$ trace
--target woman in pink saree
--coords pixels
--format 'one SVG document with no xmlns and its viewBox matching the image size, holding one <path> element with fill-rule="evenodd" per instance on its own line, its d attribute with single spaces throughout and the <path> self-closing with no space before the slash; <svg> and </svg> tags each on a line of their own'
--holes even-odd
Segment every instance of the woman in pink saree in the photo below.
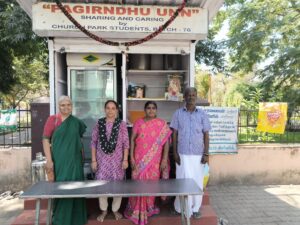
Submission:
<svg viewBox="0 0 300 225">
<path fill-rule="evenodd" d="M 145 112 L 145 117 L 138 120 L 134 123 L 131 139 L 131 147 L 130 152 L 131 156 L 132 178 L 134 180 L 159 180 L 160 178 L 167 179 L 169 178 L 169 171 L 168 160 L 169 144 L 168 140 L 171 134 L 171 131 L 166 122 L 162 119 L 156 118 L 157 108 L 157 104 L 152 101 L 147 101 L 144 108 Z M 155 197 L 130 197 L 125 212 L 125 217 L 129 219 L 136 224 L 143 225 L 147 224 L 148 220 L 148 217 L 160 213 L 159 209 L 155 204 Z"/>
</svg>

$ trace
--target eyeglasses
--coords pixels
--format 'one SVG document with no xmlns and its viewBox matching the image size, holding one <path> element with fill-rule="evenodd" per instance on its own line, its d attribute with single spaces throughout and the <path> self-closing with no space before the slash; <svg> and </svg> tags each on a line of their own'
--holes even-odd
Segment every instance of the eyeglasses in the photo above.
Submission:
<svg viewBox="0 0 300 225">
<path fill-rule="evenodd" d="M 156 110 L 156 107 L 146 107 L 147 110 L 154 109 Z"/>
</svg>

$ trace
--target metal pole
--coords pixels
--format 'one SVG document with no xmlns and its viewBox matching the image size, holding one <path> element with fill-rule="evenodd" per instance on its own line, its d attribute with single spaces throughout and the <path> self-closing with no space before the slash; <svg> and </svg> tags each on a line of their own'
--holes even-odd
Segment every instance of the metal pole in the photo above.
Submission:
<svg viewBox="0 0 300 225">
<path fill-rule="evenodd" d="M 184 216 L 185 212 L 186 214 L 185 209 L 185 204 L 184 197 L 183 196 L 179 196 L 180 203 L 181 213 L 181 221 L 182 225 L 185 225 L 186 224 Z"/>
<path fill-rule="evenodd" d="M 49 198 L 48 201 L 47 214 L 47 218 L 46 225 L 51 225 L 52 223 L 52 199 Z"/>
<path fill-rule="evenodd" d="M 18 113 L 19 119 L 18 124 L 18 126 L 17 130 L 18 128 L 19 140 L 19 148 L 21 145 L 21 141 L 22 143 L 21 136 L 21 127 L 22 129 L 21 122 L 21 110 L 19 105 Z"/>
<path fill-rule="evenodd" d="M 55 114 L 56 110 L 56 106 L 55 99 L 56 99 L 55 92 L 55 68 L 54 55 L 55 53 L 54 48 L 54 44 L 53 40 L 49 39 L 48 41 L 49 57 L 49 77 L 50 95 L 50 115 L 51 115 Z"/>
<path fill-rule="evenodd" d="M 126 84 L 126 59 L 127 61 L 126 53 L 124 52 L 122 52 L 122 105 L 123 121 L 127 122 L 127 101 Z"/>
<path fill-rule="evenodd" d="M 191 42 L 190 45 L 190 55 L 189 64 L 190 62 L 189 69 L 189 86 L 194 87 L 195 87 L 195 54 L 196 42 Z"/>
<path fill-rule="evenodd" d="M 40 210 L 40 203 L 41 199 L 37 199 L 36 202 L 36 210 L 35 221 L 35 225 L 39 225 Z"/>
<path fill-rule="evenodd" d="M 186 225 L 190 225 L 190 220 L 189 209 L 188 200 L 188 196 L 184 196 L 185 207 L 186 219 Z"/>
</svg>

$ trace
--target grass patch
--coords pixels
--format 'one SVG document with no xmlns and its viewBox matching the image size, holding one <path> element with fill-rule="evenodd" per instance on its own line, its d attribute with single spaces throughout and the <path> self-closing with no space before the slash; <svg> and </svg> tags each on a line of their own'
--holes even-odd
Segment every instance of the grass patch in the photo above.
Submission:
<svg viewBox="0 0 300 225">
<path fill-rule="evenodd" d="M 298 131 L 292 131 L 294 132 L 287 131 L 283 134 L 276 134 L 256 131 L 256 128 L 250 127 L 246 128 L 241 128 L 240 127 L 238 136 L 239 142 L 240 143 L 300 143 L 300 132 Z"/>
</svg>

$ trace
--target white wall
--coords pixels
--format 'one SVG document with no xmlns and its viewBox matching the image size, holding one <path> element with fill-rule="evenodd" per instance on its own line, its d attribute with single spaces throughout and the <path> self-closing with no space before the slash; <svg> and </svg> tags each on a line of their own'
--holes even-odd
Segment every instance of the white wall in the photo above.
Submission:
<svg viewBox="0 0 300 225">
<path fill-rule="evenodd" d="M 0 193 L 9 190 L 14 191 L 18 191 L 23 190 L 28 187 L 31 183 L 31 147 L 27 148 L 18 148 L 0 149 Z"/>
<path fill-rule="evenodd" d="M 210 184 L 228 184 L 232 183 L 237 184 L 300 184 L 300 145 L 284 144 L 270 144 L 266 145 L 260 144 L 261 145 L 253 144 L 243 144 L 238 146 L 238 154 L 230 155 L 214 155 L 210 156 Z"/>
<path fill-rule="evenodd" d="M 209 184 L 211 185 L 222 184 L 300 184 L 300 145 L 286 145 L 282 144 L 262 145 L 243 145 L 245 144 L 237 146 L 239 147 L 238 154 L 230 155 L 214 155 L 210 156 L 210 177 Z M 6 190 L 17 191 L 26 189 L 31 183 L 31 148 L 18 148 L 14 149 L 0 149 L 0 193 Z"/>
</svg>

